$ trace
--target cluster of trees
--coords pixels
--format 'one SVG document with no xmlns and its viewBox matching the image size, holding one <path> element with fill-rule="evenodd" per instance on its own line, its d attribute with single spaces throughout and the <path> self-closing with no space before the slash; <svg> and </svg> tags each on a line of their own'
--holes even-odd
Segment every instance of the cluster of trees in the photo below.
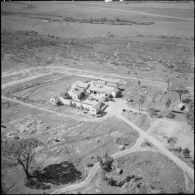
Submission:
<svg viewBox="0 0 195 195">
<path fill-rule="evenodd" d="M 104 157 L 98 156 L 97 157 L 98 162 L 99 160 L 100 166 L 102 169 L 103 170 L 107 172 L 110 172 L 112 170 L 112 166 L 113 162 L 114 161 L 112 157 L 108 155 L 110 154 L 106 153 L 102 156 Z"/>
<path fill-rule="evenodd" d="M 179 96 L 179 98 L 180 102 L 184 102 L 184 98 L 183 100 L 182 97 L 184 94 L 189 94 L 189 92 L 184 85 L 184 84 L 178 81 L 176 83 L 175 79 L 175 75 L 167 75 L 165 79 L 165 80 L 167 84 L 167 91 L 171 91 L 176 92 Z M 194 100 L 188 99 L 188 101 L 184 103 L 187 103 L 188 105 L 189 110 L 188 111 L 186 114 L 186 119 L 187 117 L 188 122 L 191 126 L 194 131 Z M 171 103 L 171 100 L 167 100 L 166 107 L 167 105 L 167 109 Z"/>
<path fill-rule="evenodd" d="M 181 99 L 184 94 L 189 94 L 189 90 L 187 89 L 186 88 L 184 84 L 178 81 L 175 80 L 176 76 L 174 75 L 167 75 L 165 78 L 166 84 L 167 82 L 167 91 L 174 92 L 176 92 L 179 96 L 179 98 L 180 102 L 184 102 L 185 99 Z M 186 114 L 186 117 L 193 130 L 194 130 L 194 101 L 190 99 L 189 100 L 188 102 L 187 102 L 189 110 Z M 139 106 L 139 113 L 141 112 L 143 103 L 144 103 L 146 99 L 146 95 L 141 92 L 141 81 L 139 80 L 137 81 L 139 92 L 138 102 Z M 165 103 L 166 116 L 170 118 L 173 118 L 174 116 L 175 115 L 171 114 L 169 109 L 170 109 L 172 102 L 172 101 L 171 97 L 168 97 Z M 152 111 L 150 112 L 154 111 L 151 107 L 151 106 L 155 101 L 155 97 L 153 97 L 152 100 L 151 105 L 150 105 L 148 110 Z M 154 115 L 157 113 L 153 113 Z"/>
<path fill-rule="evenodd" d="M 179 95 L 180 103 L 182 100 L 182 95 L 187 94 L 189 94 L 189 92 L 186 88 L 184 84 L 179 81 L 176 81 L 176 75 L 172 74 L 173 75 L 166 75 L 165 77 L 165 81 L 167 84 L 167 91 L 171 91 L 175 92 Z"/>
<path fill-rule="evenodd" d="M 191 125 L 193 131 L 194 129 L 194 101 L 193 101 L 189 103 L 189 110 L 186 114 L 186 118 L 187 118 L 189 124 Z"/>
</svg>

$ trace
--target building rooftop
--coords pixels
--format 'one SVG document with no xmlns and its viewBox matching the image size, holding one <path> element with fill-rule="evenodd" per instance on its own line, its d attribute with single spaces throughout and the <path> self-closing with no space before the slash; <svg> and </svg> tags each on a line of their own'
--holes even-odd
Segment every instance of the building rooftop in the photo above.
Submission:
<svg viewBox="0 0 195 195">
<path fill-rule="evenodd" d="M 88 89 L 90 91 L 96 91 L 102 93 L 107 94 L 111 91 L 105 86 L 102 87 L 102 88 L 95 86 L 90 85 Z"/>
<path fill-rule="evenodd" d="M 82 103 L 86 103 L 86 104 L 94 106 L 99 103 L 99 101 L 86 99 L 87 100 L 82 101 Z"/>
<path fill-rule="evenodd" d="M 106 86 L 117 88 L 118 88 L 118 84 L 113 82 L 108 82 L 107 81 Z"/>
<path fill-rule="evenodd" d="M 92 82 L 95 84 L 100 84 L 105 85 L 106 83 L 106 81 L 102 80 L 97 80 Z"/>
<path fill-rule="evenodd" d="M 78 82 L 73 83 L 71 88 L 73 89 L 74 88 L 86 88 L 84 89 L 88 88 L 89 84 L 90 83 L 85 83 L 80 81 L 76 81 Z"/>
<path fill-rule="evenodd" d="M 86 91 L 84 90 L 86 89 L 80 88 L 73 88 L 75 89 L 70 89 L 72 90 L 68 91 L 78 95 Z"/>
</svg>

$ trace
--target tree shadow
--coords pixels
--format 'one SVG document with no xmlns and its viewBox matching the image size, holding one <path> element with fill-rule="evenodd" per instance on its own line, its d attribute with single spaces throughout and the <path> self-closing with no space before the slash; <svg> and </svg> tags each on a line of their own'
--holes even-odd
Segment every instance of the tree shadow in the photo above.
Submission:
<svg viewBox="0 0 195 195">
<path fill-rule="evenodd" d="M 73 163 L 65 161 L 62 162 L 58 164 L 52 164 L 48 166 L 43 169 L 42 170 L 38 169 L 33 172 L 31 181 L 30 181 L 32 185 L 29 185 L 29 180 L 27 186 L 33 188 L 38 187 L 47 189 L 48 185 L 45 185 L 45 183 L 48 183 L 56 185 L 71 183 L 72 183 L 82 178 L 82 173 L 76 169 Z"/>
</svg>

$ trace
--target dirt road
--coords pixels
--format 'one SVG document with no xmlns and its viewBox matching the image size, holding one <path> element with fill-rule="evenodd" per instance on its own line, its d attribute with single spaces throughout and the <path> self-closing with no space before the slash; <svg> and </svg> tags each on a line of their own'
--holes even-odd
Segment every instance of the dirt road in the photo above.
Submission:
<svg viewBox="0 0 195 195">
<path fill-rule="evenodd" d="M 166 15 L 162 15 L 151 13 L 140 11 L 127 10 L 123 9 L 110 8 L 102 7 L 95 6 L 91 6 L 89 7 L 88 5 L 88 8 L 97 9 L 104 10 L 108 10 L 109 12 L 111 11 L 115 13 L 117 12 L 122 13 L 137 14 L 150 16 L 164 18 L 176 19 L 180 20 L 191 21 L 195 20 L 192 18 L 186 18 L 171 16 Z"/>
<path fill-rule="evenodd" d="M 105 77 L 110 76 L 118 79 L 120 78 L 132 80 L 139 80 L 142 82 L 152 86 L 156 85 L 160 87 L 164 87 L 164 89 L 167 85 L 167 83 L 159 81 L 157 81 L 146 79 L 134 77 L 126 76 L 119 75 L 110 73 L 101 73 L 92 71 L 84 70 L 73 68 L 66 68 L 59 65 L 50 65 L 46 67 L 48 68 L 42 68 L 45 70 L 49 70 L 52 72 L 57 72 L 75 76 L 91 78 L 96 79 L 102 79 L 111 81 L 113 79 L 109 79 Z M 3 73 L 2 78 L 6 76 L 11 76 L 16 75 L 20 73 L 24 73 L 28 71 L 35 70 L 37 68 L 30 68 L 28 69 L 22 70 L 10 73 Z M 192 93 L 193 93 L 194 89 L 193 87 L 187 86 L 189 87 L 185 87 Z M 39 68 L 38 67 L 37 70 L 42 70 Z"/>
<path fill-rule="evenodd" d="M 111 79 L 106 78 L 106 76 L 109 76 L 114 77 L 118 79 L 119 78 L 133 80 L 139 80 L 144 83 L 148 83 L 147 84 L 152 86 L 156 85 L 162 87 L 166 87 L 167 85 L 167 83 L 160 81 L 151 80 L 147 79 L 140 78 L 128 76 L 124 76 L 110 73 L 101 73 L 92 71 L 84 70 L 73 68 L 65 68 L 61 66 L 57 66 L 53 65 L 55 66 L 48 66 L 52 69 L 54 69 L 54 71 L 60 71 L 62 73 L 66 73 L 77 76 L 84 77 L 99 79 L 109 80 L 113 80 Z M 193 87 L 187 86 L 186 89 L 187 87 L 190 91 L 193 90 Z M 61 70 L 56 70 L 56 68 L 58 68 Z M 77 73 L 74 71 L 77 71 L 81 73 Z M 67 72 L 68 71 L 70 72 Z M 97 76 L 98 75 L 100 76 Z"/>
<path fill-rule="evenodd" d="M 166 148 L 163 143 L 162 143 L 155 138 L 150 135 L 131 122 L 123 116 L 118 114 L 117 117 L 119 118 L 139 132 L 139 134 L 145 138 L 152 143 L 155 147 L 159 149 L 159 151 L 170 159 L 177 164 L 177 166 L 181 168 L 182 170 L 188 174 L 190 178 L 194 180 L 194 170 L 190 168 L 190 167 L 186 165 L 186 163 L 182 161 L 182 160 L 177 157 Z"/>
<path fill-rule="evenodd" d="M 72 117 L 72 116 L 61 113 L 51 110 L 50 110 L 46 108 L 40 107 L 41 106 L 37 105 L 38 106 L 30 104 L 20 101 L 16 99 L 10 98 L 3 96 L 1 96 L 2 99 L 7 100 L 12 102 L 21 104 L 22 105 L 27 106 L 33 109 L 36 109 L 46 112 L 57 115 L 57 116 L 61 117 L 72 118 L 76 120 L 78 119 L 74 117 Z"/>
<path fill-rule="evenodd" d="M 128 120 L 120 114 L 117 114 L 118 119 L 119 118 L 139 132 L 140 136 L 141 136 L 137 141 L 135 145 L 129 149 L 128 149 L 124 151 L 118 152 L 112 155 L 111 155 L 114 159 L 129 154 L 133 152 L 144 151 L 156 151 L 155 149 L 145 148 L 139 148 L 140 144 L 142 143 L 142 139 L 145 138 L 149 140 L 154 146 L 158 148 L 160 152 L 166 156 L 174 162 L 185 172 L 183 173 L 189 175 L 190 178 L 194 180 L 194 170 L 189 167 L 181 160 L 173 154 L 168 150 L 165 147 L 162 143 L 155 138 L 151 136 L 147 133 Z M 100 168 L 98 163 L 96 163 L 93 168 L 89 171 L 87 178 L 83 181 L 79 183 L 77 183 L 52 191 L 51 194 L 58 194 L 68 192 L 73 192 L 71 191 L 77 190 L 89 184 L 93 178 L 94 178 L 97 173 L 98 169 Z"/>
<path fill-rule="evenodd" d="M 26 82 L 40 77 L 52 74 L 51 71 L 50 73 L 40 74 L 32 76 L 22 79 L 10 82 L 9 82 L 5 84 L 1 85 L 1 89 L 6 89 L 4 88 L 10 87 L 17 84 Z"/>
</svg>

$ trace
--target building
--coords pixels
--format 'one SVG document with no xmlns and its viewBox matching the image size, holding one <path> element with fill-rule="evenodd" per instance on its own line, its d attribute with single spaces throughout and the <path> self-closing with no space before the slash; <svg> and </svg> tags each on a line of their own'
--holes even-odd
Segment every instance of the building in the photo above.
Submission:
<svg viewBox="0 0 195 195">
<path fill-rule="evenodd" d="M 59 105 L 59 98 L 57 96 L 53 96 L 50 98 L 50 102 L 54 105 Z"/>
<path fill-rule="evenodd" d="M 101 94 L 109 97 L 111 96 L 115 98 L 118 95 L 119 91 L 118 84 L 110 82 L 102 81 L 99 80 L 95 81 L 91 81 L 90 85 L 87 90 L 88 93 L 96 94 L 100 95 Z"/>
<path fill-rule="evenodd" d="M 85 89 L 81 88 L 75 88 L 73 89 L 72 89 L 67 92 L 70 97 L 74 100 L 80 101 L 78 100 L 82 99 L 85 95 Z"/>
<path fill-rule="evenodd" d="M 79 88 L 86 89 L 89 87 L 89 83 L 88 82 L 84 82 L 78 81 L 74 83 L 73 83 L 71 87 L 71 89 Z"/>
<path fill-rule="evenodd" d="M 117 83 L 109 82 L 102 80 L 97 80 L 93 81 L 85 82 L 78 81 L 72 84 L 71 88 L 69 91 L 65 92 L 61 92 L 54 96 L 52 96 L 50 100 L 53 105 L 57 105 L 62 104 L 64 105 L 73 107 L 87 111 L 91 114 L 95 116 L 102 111 L 105 105 L 104 102 L 106 101 L 107 97 L 116 97 L 119 91 L 119 88 Z"/>
</svg>

